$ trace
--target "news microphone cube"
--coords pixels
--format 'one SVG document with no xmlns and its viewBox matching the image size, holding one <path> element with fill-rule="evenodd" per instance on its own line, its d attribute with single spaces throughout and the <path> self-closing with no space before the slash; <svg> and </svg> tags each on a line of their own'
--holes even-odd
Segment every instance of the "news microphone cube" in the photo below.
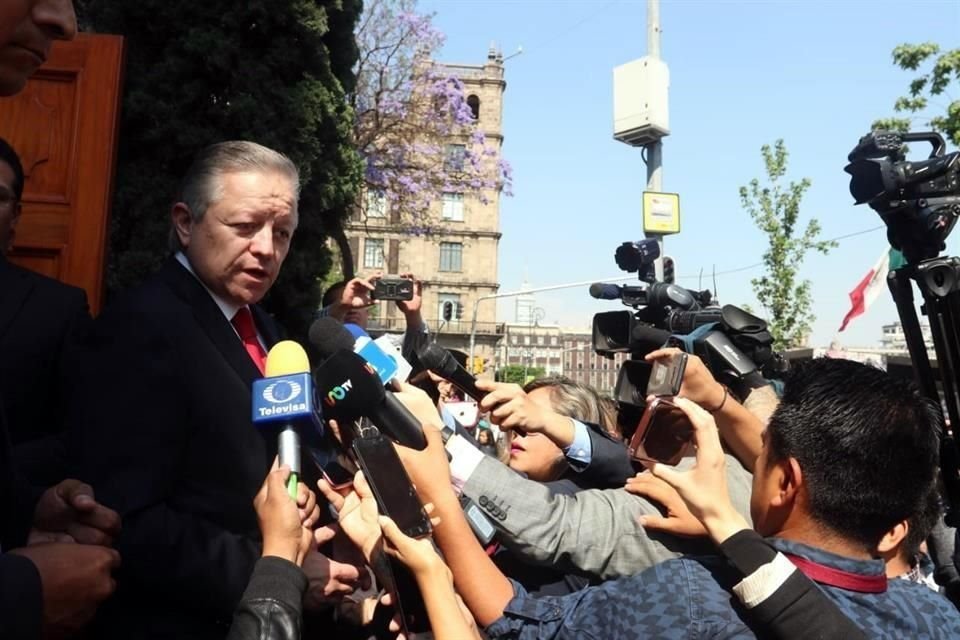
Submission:
<svg viewBox="0 0 960 640">
<path fill-rule="evenodd" d="M 260 424 L 281 421 L 290 421 L 304 418 L 313 419 L 315 408 L 312 379 L 308 372 L 288 375 L 271 377 L 254 381 L 253 388 L 252 420 L 256 424 Z"/>
</svg>

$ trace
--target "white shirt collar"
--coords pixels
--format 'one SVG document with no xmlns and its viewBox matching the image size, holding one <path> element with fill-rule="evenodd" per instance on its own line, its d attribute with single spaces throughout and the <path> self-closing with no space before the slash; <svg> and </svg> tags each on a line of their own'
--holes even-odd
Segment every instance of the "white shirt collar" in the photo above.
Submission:
<svg viewBox="0 0 960 640">
<path fill-rule="evenodd" d="M 188 259 L 182 251 L 178 251 L 175 255 L 176 260 L 196 278 L 208 293 L 217 305 L 228 321 L 232 321 L 237 312 L 241 309 L 243 305 L 238 305 L 226 300 L 212 291 L 197 275 L 190 264 Z"/>
</svg>

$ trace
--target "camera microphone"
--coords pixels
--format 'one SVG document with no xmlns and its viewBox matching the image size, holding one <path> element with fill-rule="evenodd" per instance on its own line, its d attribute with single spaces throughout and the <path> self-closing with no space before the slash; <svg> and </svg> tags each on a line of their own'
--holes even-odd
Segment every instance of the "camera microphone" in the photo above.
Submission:
<svg viewBox="0 0 960 640">
<path fill-rule="evenodd" d="M 621 288 L 618 286 L 613 284 L 599 283 L 590 284 L 589 292 L 592 297 L 596 299 L 607 300 L 616 300 L 621 298 Z"/>
</svg>

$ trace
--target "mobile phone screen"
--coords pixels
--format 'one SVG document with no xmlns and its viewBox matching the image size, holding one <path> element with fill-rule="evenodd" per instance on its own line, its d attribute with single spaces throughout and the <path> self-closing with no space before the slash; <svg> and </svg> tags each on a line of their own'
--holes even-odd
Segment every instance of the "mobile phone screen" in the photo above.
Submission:
<svg viewBox="0 0 960 640">
<path fill-rule="evenodd" d="M 372 437 L 358 438 L 352 443 L 357 460 L 376 498 L 380 511 L 394 520 L 401 531 L 411 537 L 421 537 L 431 532 L 431 526 L 420 501 L 404 468 L 392 444 L 383 436 L 379 434 Z"/>
<path fill-rule="evenodd" d="M 679 393 L 686 364 L 687 355 L 683 353 L 676 353 L 666 358 L 657 360 L 652 366 L 646 391 L 647 395 L 664 396 L 674 396 Z"/>
<path fill-rule="evenodd" d="M 348 460 L 342 458 L 336 451 L 326 450 L 310 447 L 309 452 L 315 464 L 331 487 L 337 489 L 351 485 L 356 471 Z"/>
<path fill-rule="evenodd" d="M 654 413 L 638 450 L 638 456 L 666 464 L 674 465 L 678 463 L 687 449 L 693 434 L 692 426 L 684 412 L 670 403 L 660 403 L 653 409 Z"/>
</svg>

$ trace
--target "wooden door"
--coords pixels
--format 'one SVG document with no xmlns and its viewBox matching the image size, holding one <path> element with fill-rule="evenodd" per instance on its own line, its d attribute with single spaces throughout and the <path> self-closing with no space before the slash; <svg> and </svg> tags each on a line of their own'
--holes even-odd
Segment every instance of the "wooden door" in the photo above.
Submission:
<svg viewBox="0 0 960 640">
<path fill-rule="evenodd" d="M 93 313 L 98 313 L 101 304 L 110 207 L 112 199 L 123 60 L 123 38 L 119 36 L 80 34 L 73 42 L 55 42 L 49 57 L 20 94 L 13 98 L 0 99 L 0 133 L 18 152 L 26 175 L 22 216 L 17 227 L 13 249 L 8 256 L 14 263 L 85 289 Z"/>
</svg>

